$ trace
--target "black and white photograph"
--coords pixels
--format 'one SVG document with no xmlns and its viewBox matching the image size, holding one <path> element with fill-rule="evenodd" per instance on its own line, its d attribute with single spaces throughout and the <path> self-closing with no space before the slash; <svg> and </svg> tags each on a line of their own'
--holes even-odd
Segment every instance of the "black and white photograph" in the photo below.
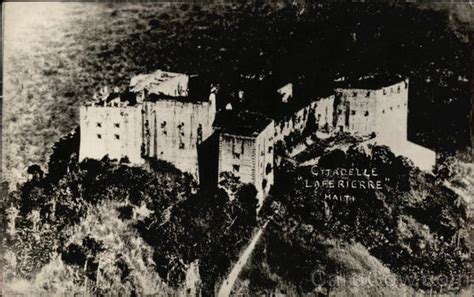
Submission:
<svg viewBox="0 0 474 297">
<path fill-rule="evenodd" d="M 2 4 L 1 179 L 2 206 L 1 213 L 0 296 L 395 296 L 473 296 L 474 200 L 473 123 L 473 2 L 465 1 L 196 0 L 192 1 L 7 1 Z"/>
</svg>

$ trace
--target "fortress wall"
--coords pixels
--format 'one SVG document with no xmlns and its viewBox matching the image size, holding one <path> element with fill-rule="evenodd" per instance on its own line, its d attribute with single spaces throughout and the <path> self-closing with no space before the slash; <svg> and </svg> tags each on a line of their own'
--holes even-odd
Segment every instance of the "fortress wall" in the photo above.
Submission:
<svg viewBox="0 0 474 297">
<path fill-rule="evenodd" d="M 80 131 L 81 135 L 80 152 L 80 160 L 88 158 L 101 160 L 107 154 L 109 158 L 119 160 L 123 157 L 127 157 L 132 164 L 142 164 L 143 160 L 141 157 L 140 149 L 142 141 L 141 114 L 141 108 L 138 106 L 115 107 L 93 106 L 82 106 L 80 110 Z"/>
<path fill-rule="evenodd" d="M 212 126 L 215 116 L 215 101 L 211 100 L 206 102 L 183 102 L 175 100 L 162 100 L 155 102 L 144 102 L 144 150 L 146 156 L 168 161 L 181 170 L 190 173 L 199 181 L 198 154 L 197 148 L 199 144 L 209 137 L 213 131 Z"/>
<path fill-rule="evenodd" d="M 150 93 L 158 94 L 162 94 L 170 96 L 188 96 L 188 90 L 189 76 L 184 74 L 170 72 L 158 70 L 156 72 L 148 74 L 140 74 L 135 76 L 131 78 L 130 82 L 133 92 L 143 93 L 145 89 Z"/>
<path fill-rule="evenodd" d="M 235 135 L 222 132 L 219 136 L 219 154 L 218 171 L 219 179 L 221 179 L 221 173 L 226 172 L 230 172 L 239 177 L 241 182 L 253 184 L 258 192 L 257 197 L 261 206 L 265 196 L 269 191 L 274 182 L 274 147 L 274 124 L 273 121 L 256 137 Z M 269 166 L 269 170 L 267 173 L 267 166 Z"/>
<path fill-rule="evenodd" d="M 414 164 L 422 170 L 429 171 L 433 170 L 433 168 L 436 163 L 436 154 L 435 152 L 416 144 L 408 141 L 404 141 L 400 146 L 393 145 L 389 146 L 395 154 L 402 155 L 413 161 Z"/>
<path fill-rule="evenodd" d="M 330 97 L 321 98 L 317 101 L 312 103 L 316 103 L 314 107 L 316 109 L 314 110 L 316 121 L 318 124 L 318 129 L 324 129 L 326 126 L 330 132 L 333 127 L 334 105 L 334 95 L 328 96 Z"/>
<path fill-rule="evenodd" d="M 255 184 L 256 178 L 256 165 L 255 167 L 257 151 L 256 142 L 256 137 L 248 137 L 228 134 L 222 132 L 219 136 L 219 148 L 218 171 L 218 179 L 221 180 L 221 173 L 225 172 L 229 172 L 240 178 L 240 182 Z"/>
<path fill-rule="evenodd" d="M 397 156 L 403 156 L 407 158 L 413 162 L 413 164 L 422 170 L 431 171 L 436 163 L 436 153 L 433 151 L 421 146 L 406 140 L 402 141 L 392 142 L 394 141 L 385 142 L 384 139 L 380 139 L 377 137 L 372 139 L 366 140 L 358 144 L 364 149 L 367 154 L 371 154 L 371 146 L 376 145 L 383 145 L 388 146 L 393 153 Z"/>
<path fill-rule="evenodd" d="M 378 91 L 377 112 L 376 131 L 377 137 L 381 139 L 385 142 L 392 142 L 407 141 L 408 97 L 408 80 L 406 80 Z"/>
<path fill-rule="evenodd" d="M 274 134 L 274 138 L 275 142 L 279 140 L 284 140 L 284 138 L 293 132 L 297 131 L 299 132 L 303 131 L 307 124 L 308 116 L 312 106 L 306 106 L 296 112 L 292 115 L 285 118 L 275 123 Z"/>
<path fill-rule="evenodd" d="M 294 131 L 303 132 L 307 125 L 310 113 L 313 113 L 319 130 L 327 126 L 330 131 L 333 126 L 334 100 L 334 96 L 332 95 L 324 98 L 319 98 L 296 112 L 291 116 L 289 116 L 275 123 L 274 136 L 275 134 L 275 141 L 284 140 L 284 138 Z"/>
<path fill-rule="evenodd" d="M 335 89 L 339 97 L 340 95 L 340 102 L 336 108 L 336 131 L 343 132 L 347 132 L 358 135 L 370 135 L 375 130 L 376 116 L 376 107 L 377 101 L 375 92 L 370 90 L 354 89 Z"/>
<path fill-rule="evenodd" d="M 263 198 L 269 191 L 274 182 L 274 122 L 272 121 L 258 136 L 255 143 L 256 147 L 256 161 L 255 165 L 256 169 L 255 182 L 254 184 L 259 194 L 258 197 L 260 201 L 260 205 L 262 206 Z M 269 165 L 270 170 L 268 171 L 266 170 Z M 263 186 L 265 182 L 265 188 Z"/>
<path fill-rule="evenodd" d="M 343 131 L 358 135 L 365 136 L 375 132 L 378 137 L 393 141 L 407 140 L 407 118 L 408 110 L 407 106 L 408 98 L 408 79 L 390 86 L 376 90 L 360 89 L 335 89 L 340 101 L 336 107 L 336 131 Z"/>
<path fill-rule="evenodd" d="M 163 82 L 159 84 L 155 84 L 149 87 L 149 92 L 156 94 L 161 94 L 160 93 L 171 96 L 188 96 L 188 89 L 189 75 L 177 75 L 177 76 Z"/>
</svg>

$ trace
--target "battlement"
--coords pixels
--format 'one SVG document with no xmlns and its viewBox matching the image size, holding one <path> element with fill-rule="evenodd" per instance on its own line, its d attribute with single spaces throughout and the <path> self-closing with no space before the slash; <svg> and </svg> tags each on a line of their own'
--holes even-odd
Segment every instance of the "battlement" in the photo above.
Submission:
<svg viewBox="0 0 474 297">
<path fill-rule="evenodd" d="M 335 89 L 338 90 L 379 90 L 388 89 L 402 85 L 404 86 L 408 86 L 408 79 L 401 76 L 402 75 L 388 74 L 371 74 L 365 76 L 354 78 L 342 77 L 335 80 Z"/>
</svg>

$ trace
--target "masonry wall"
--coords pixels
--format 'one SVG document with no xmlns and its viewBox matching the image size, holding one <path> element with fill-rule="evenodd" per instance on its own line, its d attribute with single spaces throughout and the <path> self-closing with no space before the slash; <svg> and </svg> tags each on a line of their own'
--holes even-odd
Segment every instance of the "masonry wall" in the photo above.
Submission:
<svg viewBox="0 0 474 297">
<path fill-rule="evenodd" d="M 220 133 L 219 140 L 218 176 L 220 181 L 221 177 L 221 174 L 225 172 L 233 173 L 237 177 L 239 177 L 241 182 L 255 184 L 256 172 L 256 139 L 255 137 L 248 137 L 224 133 Z"/>
<path fill-rule="evenodd" d="M 302 131 L 306 125 L 307 118 L 308 114 L 309 107 L 304 107 L 306 108 L 301 109 L 291 116 L 285 117 L 284 119 L 280 120 L 275 123 L 275 128 L 274 137 L 275 141 L 284 140 L 284 138 L 290 134 L 295 131 Z"/>
<path fill-rule="evenodd" d="M 382 138 L 393 141 L 406 140 L 407 134 L 407 117 L 408 111 L 407 107 L 408 97 L 408 80 L 396 84 L 376 90 L 360 89 L 336 89 L 337 102 L 336 105 L 335 131 L 340 132 L 341 131 L 363 136 L 369 135 L 374 132 L 378 138 Z"/>
<path fill-rule="evenodd" d="M 436 161 L 436 153 L 430 150 L 416 144 L 408 141 L 407 136 L 408 102 L 408 87 L 409 81 L 406 79 L 398 83 L 375 90 L 349 89 L 337 89 L 336 94 L 339 98 L 339 103 L 337 104 L 336 131 L 345 131 L 353 134 L 364 135 L 368 135 L 374 132 L 377 137 L 371 141 L 375 144 L 388 146 L 394 154 L 404 156 L 410 159 L 420 169 L 429 171 L 433 169 Z"/>
<path fill-rule="evenodd" d="M 312 113 L 320 130 L 326 127 L 331 131 L 333 124 L 334 96 L 330 96 L 323 98 L 319 98 L 296 112 L 292 115 L 285 118 L 275 123 L 275 141 L 282 140 L 294 131 L 302 132 L 306 127 L 310 118 L 309 114 Z"/>
<path fill-rule="evenodd" d="M 377 116 L 376 111 L 377 96 L 376 96 L 375 91 L 358 89 L 336 89 L 340 100 L 336 107 L 337 121 L 335 126 L 337 132 L 346 132 L 359 135 L 369 135 L 376 130 L 375 121 Z"/>
<path fill-rule="evenodd" d="M 258 136 L 255 143 L 256 147 L 256 161 L 255 168 L 256 174 L 254 184 L 257 190 L 260 194 L 258 197 L 261 206 L 263 203 L 263 199 L 269 191 L 274 182 L 274 124 L 272 121 Z"/>
<path fill-rule="evenodd" d="M 221 173 L 225 172 L 229 172 L 240 178 L 241 183 L 249 183 L 254 185 L 258 193 L 257 197 L 259 200 L 260 205 L 262 205 L 263 199 L 269 191 L 274 182 L 274 165 L 273 161 L 274 149 L 274 123 L 272 122 L 256 137 L 243 136 L 224 133 L 219 134 L 219 149 L 218 172 L 219 179 L 221 179 Z"/>
<path fill-rule="evenodd" d="M 379 116 L 376 120 L 376 133 L 378 138 L 382 141 L 388 143 L 396 143 L 402 140 L 407 141 L 408 119 L 408 92 L 409 90 L 408 85 L 409 83 L 407 78 L 406 80 L 378 91 L 380 100 L 377 101 L 377 112 Z"/>
<path fill-rule="evenodd" d="M 149 92 L 157 94 L 163 94 L 171 96 L 188 96 L 188 88 L 189 76 L 185 75 L 178 75 L 170 79 L 159 84 L 155 84 L 149 87 Z"/>
<path fill-rule="evenodd" d="M 132 88 L 133 92 L 141 93 L 140 97 L 143 97 L 145 88 L 149 93 L 162 94 L 170 96 L 188 96 L 188 90 L 189 76 L 184 74 L 168 72 L 159 70 L 154 73 L 148 74 L 141 74 L 131 78 L 130 85 Z"/>
<path fill-rule="evenodd" d="M 191 173 L 199 181 L 198 146 L 211 135 L 213 131 L 212 126 L 215 116 L 215 101 L 214 94 L 211 94 L 210 100 L 203 102 L 184 102 L 176 100 L 160 100 L 156 102 L 144 102 L 143 130 L 144 138 L 144 155 L 148 157 L 155 158 L 167 161 L 171 163 L 182 171 Z"/>
<path fill-rule="evenodd" d="M 326 133 L 327 132 L 332 131 L 333 127 L 334 105 L 334 100 L 335 96 L 333 95 L 327 97 L 318 99 L 319 100 L 312 103 L 312 107 L 313 107 L 316 120 L 319 130 L 323 130 L 327 129 Z"/>
<path fill-rule="evenodd" d="M 142 141 L 142 118 L 140 106 L 124 106 L 120 107 L 112 106 L 82 106 L 80 109 L 80 151 L 79 156 L 80 160 L 88 158 L 101 160 L 107 154 L 109 158 L 119 160 L 126 156 L 132 164 L 142 164 L 144 161 L 141 157 L 140 149 Z"/>
</svg>

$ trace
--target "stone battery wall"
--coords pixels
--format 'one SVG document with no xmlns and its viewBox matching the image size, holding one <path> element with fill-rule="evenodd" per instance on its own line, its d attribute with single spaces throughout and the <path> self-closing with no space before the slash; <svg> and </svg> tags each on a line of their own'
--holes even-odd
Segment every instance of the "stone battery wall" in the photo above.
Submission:
<svg viewBox="0 0 474 297">
<path fill-rule="evenodd" d="M 156 72 L 149 74 L 141 74 L 136 76 L 131 79 L 130 84 L 131 90 L 136 93 L 141 93 L 146 90 L 148 93 L 159 94 L 176 97 L 181 96 L 188 97 L 188 90 L 189 76 L 185 74 L 169 72 L 158 70 Z"/>
<path fill-rule="evenodd" d="M 380 98 L 377 102 L 377 116 L 375 121 L 376 125 L 376 133 L 379 140 L 388 143 L 395 143 L 402 140 L 407 141 L 408 121 L 408 79 L 405 80 L 393 85 L 377 91 L 378 97 Z"/>
<path fill-rule="evenodd" d="M 177 100 L 159 100 L 155 102 L 145 101 L 143 104 L 143 130 L 144 140 L 143 150 L 145 156 L 168 161 L 182 171 L 191 173 L 199 181 L 198 145 L 208 138 L 213 132 L 212 126 L 215 116 L 216 111 L 215 100 L 215 95 L 211 94 L 209 101 L 197 102 L 185 102 Z"/>
<path fill-rule="evenodd" d="M 116 106 L 101 106 L 94 105 L 90 106 L 82 106 L 80 110 L 80 150 L 79 157 L 81 161 L 86 158 L 101 159 L 107 154 L 109 158 L 119 160 L 126 156 L 132 164 L 142 164 L 144 161 L 141 157 L 140 149 L 142 141 L 142 115 L 140 106 L 126 106 L 122 105 Z"/>
<path fill-rule="evenodd" d="M 255 170 L 256 154 L 256 137 L 235 135 L 226 133 L 220 133 L 219 138 L 218 174 L 220 179 L 222 173 L 227 172 L 233 173 L 237 177 L 239 177 L 241 182 L 254 184 L 256 172 Z"/>
<path fill-rule="evenodd" d="M 407 118 L 408 110 L 407 106 L 408 98 L 408 79 L 393 85 L 374 90 L 372 89 L 340 88 L 336 89 L 336 109 L 335 130 L 339 132 L 348 132 L 352 134 L 364 136 L 369 135 L 374 132 L 380 138 L 390 139 L 396 141 L 401 139 L 406 140 L 407 130 Z"/>
<path fill-rule="evenodd" d="M 388 146 L 396 155 L 402 155 L 413 161 L 416 166 L 423 170 L 431 171 L 436 161 L 436 153 L 430 150 L 411 142 L 407 140 L 408 99 L 408 87 L 409 81 L 406 79 L 397 83 L 376 89 L 364 89 L 342 88 L 336 89 L 337 102 L 336 111 L 336 123 L 335 127 L 336 131 L 344 131 L 358 135 L 369 135 L 374 132 L 376 137 L 372 142 L 375 144 Z"/>
</svg>

